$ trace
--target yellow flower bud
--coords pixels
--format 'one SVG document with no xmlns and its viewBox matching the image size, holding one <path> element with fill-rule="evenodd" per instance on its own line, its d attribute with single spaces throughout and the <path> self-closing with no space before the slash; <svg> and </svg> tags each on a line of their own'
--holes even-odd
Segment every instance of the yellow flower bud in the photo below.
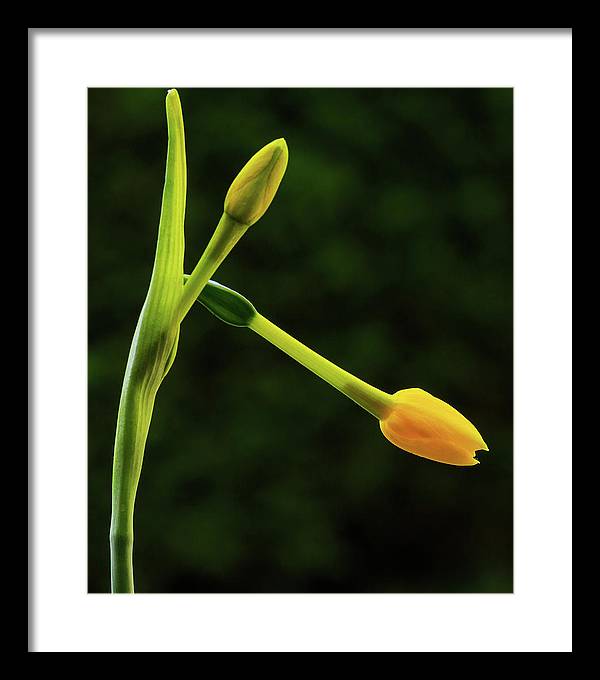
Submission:
<svg viewBox="0 0 600 680">
<path fill-rule="evenodd" d="M 479 462 L 474 457 L 476 450 L 488 450 L 487 446 L 474 425 L 450 405 L 421 389 L 413 388 L 398 391 L 393 395 L 394 403 L 390 410 L 380 422 L 381 431 L 391 443 L 413 454 L 439 462 L 461 466 L 475 465 Z"/>
<path fill-rule="evenodd" d="M 241 224 L 250 226 L 260 219 L 267 210 L 275 195 L 285 172 L 288 160 L 288 152 L 287 145 L 284 139 L 280 138 L 268 144 L 258 151 L 246 164 L 232 183 L 225 198 L 224 209 L 225 213 Z"/>
<path fill-rule="evenodd" d="M 474 457 L 477 450 L 488 451 L 488 447 L 473 424 L 451 406 L 421 389 L 415 388 L 401 390 L 392 395 L 375 388 L 332 363 L 279 328 L 258 312 L 252 303 L 238 293 L 214 281 L 209 281 L 198 300 L 224 322 L 235 326 L 248 327 L 347 396 L 378 419 L 382 432 L 389 441 L 403 450 L 434 461 L 459 466 L 471 466 L 480 462 Z"/>
</svg>

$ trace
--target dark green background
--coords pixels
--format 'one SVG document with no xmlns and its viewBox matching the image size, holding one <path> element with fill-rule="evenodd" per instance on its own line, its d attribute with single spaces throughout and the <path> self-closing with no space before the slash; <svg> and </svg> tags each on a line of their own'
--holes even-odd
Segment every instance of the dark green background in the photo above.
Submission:
<svg viewBox="0 0 600 680">
<path fill-rule="evenodd" d="M 219 219 L 227 187 L 249 157 L 272 138 L 286 137 L 290 153 L 288 170 L 271 208 L 234 249 L 214 278 L 247 295 L 264 315 L 310 346 L 363 379 L 387 391 L 418 386 L 451 403 L 475 423 L 491 449 L 479 466 L 458 469 L 403 453 L 385 440 L 375 419 L 247 329 L 226 327 L 197 304 L 183 323 L 177 359 L 157 398 L 136 505 L 135 564 L 137 592 L 509 592 L 512 582 L 512 89 L 180 89 L 186 130 L 188 181 L 185 268 L 191 272 Z M 130 343 L 150 278 L 160 209 L 166 149 L 165 89 L 94 89 L 89 91 L 89 591 L 109 590 L 108 540 L 112 451 L 120 389 Z"/>
</svg>

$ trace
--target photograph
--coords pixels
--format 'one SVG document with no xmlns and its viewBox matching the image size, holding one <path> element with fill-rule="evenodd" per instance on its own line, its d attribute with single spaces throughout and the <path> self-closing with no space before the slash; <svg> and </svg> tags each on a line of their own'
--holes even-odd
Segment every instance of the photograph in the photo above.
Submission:
<svg viewBox="0 0 600 680">
<path fill-rule="evenodd" d="M 513 87 L 187 87 L 165 81 L 164 87 L 87 87 L 87 593 L 92 594 L 284 594 L 511 594 L 514 589 L 513 558 L 513 313 L 513 102 Z"/>
</svg>

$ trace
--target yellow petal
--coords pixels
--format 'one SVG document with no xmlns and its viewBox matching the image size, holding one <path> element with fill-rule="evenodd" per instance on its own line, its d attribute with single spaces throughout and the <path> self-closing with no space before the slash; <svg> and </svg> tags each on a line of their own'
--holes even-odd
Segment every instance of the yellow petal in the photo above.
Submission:
<svg viewBox="0 0 600 680">
<path fill-rule="evenodd" d="M 454 465 L 465 466 L 479 464 L 474 455 L 477 450 L 489 450 L 475 426 L 453 407 L 423 390 L 415 388 L 398 391 L 394 396 L 395 404 L 387 416 L 380 421 L 381 430 L 388 440 L 398 447 L 416 455 L 436 461 Z"/>
</svg>

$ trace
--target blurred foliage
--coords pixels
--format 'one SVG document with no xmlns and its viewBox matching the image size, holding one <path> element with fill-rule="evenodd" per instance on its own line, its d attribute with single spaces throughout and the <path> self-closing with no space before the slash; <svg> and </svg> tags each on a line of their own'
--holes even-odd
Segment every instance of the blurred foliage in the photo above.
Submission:
<svg viewBox="0 0 600 680">
<path fill-rule="evenodd" d="M 264 144 L 283 135 L 289 144 L 290 162 L 280 190 L 264 219 L 252 227 L 219 270 L 217 279 L 249 297 L 261 312 L 302 341 L 356 375 L 389 392 L 418 385 L 452 404 L 476 424 L 490 447 L 478 467 L 454 468 L 407 455 L 384 440 L 374 419 L 250 331 L 224 326 L 198 304 L 184 321 L 177 360 L 158 394 L 136 506 L 135 569 L 137 592 L 510 592 L 512 581 L 512 89 L 181 89 L 188 152 L 188 203 L 186 225 L 186 271 L 191 271 L 216 225 L 229 184 L 250 156 Z M 112 451 L 119 396 L 127 355 L 152 268 L 166 156 L 165 89 L 89 89 L 89 591 L 109 590 L 108 538 Z"/>
</svg>

